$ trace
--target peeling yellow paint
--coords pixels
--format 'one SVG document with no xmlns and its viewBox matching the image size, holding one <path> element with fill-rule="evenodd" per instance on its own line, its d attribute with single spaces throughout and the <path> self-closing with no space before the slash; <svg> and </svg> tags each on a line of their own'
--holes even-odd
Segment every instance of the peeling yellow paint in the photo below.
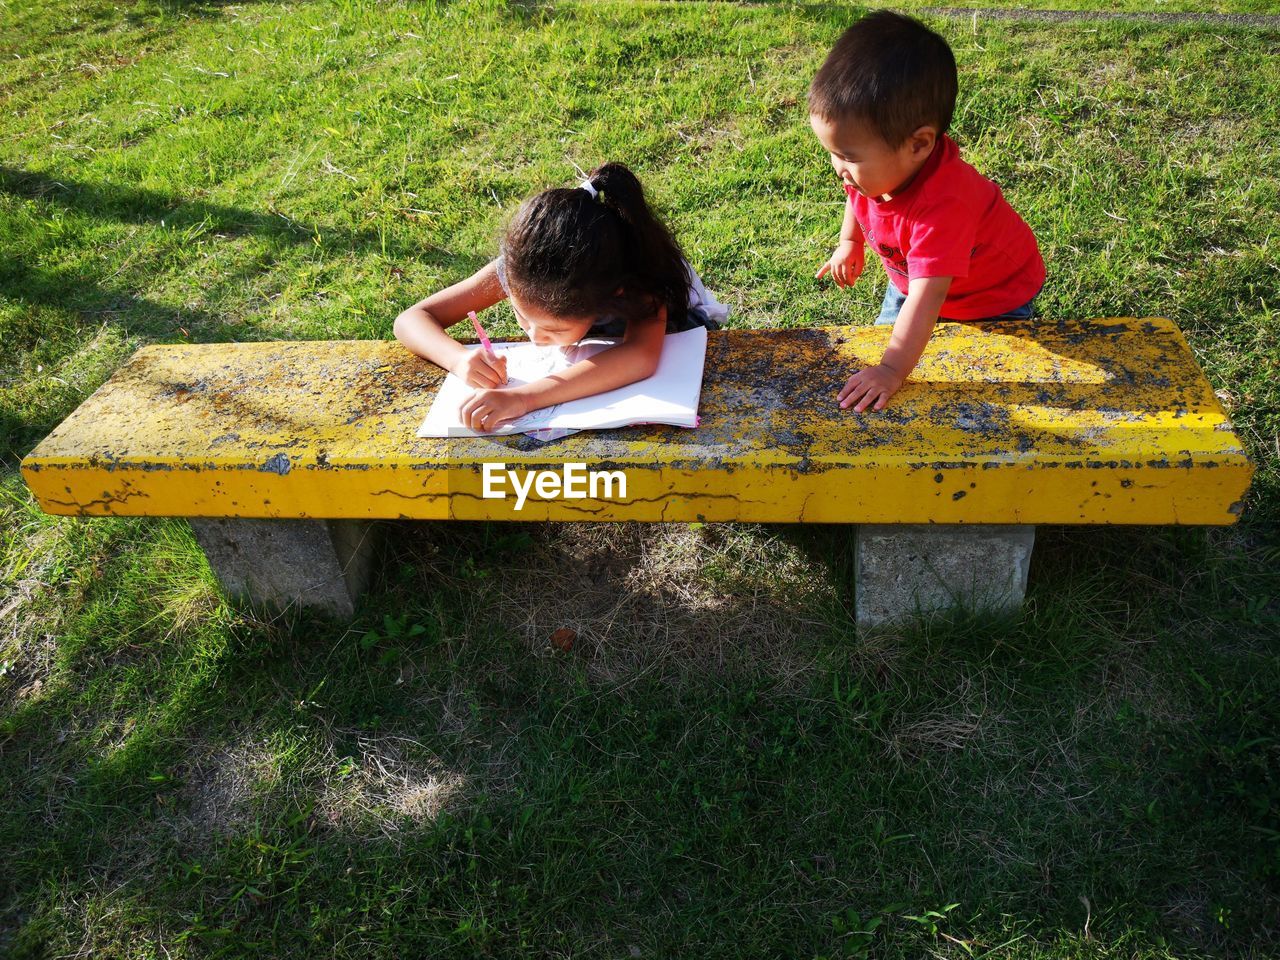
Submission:
<svg viewBox="0 0 1280 960">
<path fill-rule="evenodd" d="M 913 376 L 883 412 L 858 414 L 837 409 L 835 393 L 853 369 L 879 360 L 888 328 L 836 327 L 786 331 L 724 331 L 710 335 L 699 429 L 652 427 L 583 433 L 544 446 L 523 437 L 419 439 L 414 436 L 444 373 L 387 342 L 288 342 L 150 347 L 142 349 L 23 461 L 24 478 L 44 509 L 52 514 L 113 515 L 464 519 L 720 520 L 842 522 L 1227 524 L 1234 521 L 1254 469 L 1180 332 L 1168 319 L 940 325 Z M 517 470 L 556 469 L 568 461 L 627 472 L 626 502 L 532 498 L 518 513 L 512 500 L 482 499 L 480 464 L 498 460 Z"/>
</svg>

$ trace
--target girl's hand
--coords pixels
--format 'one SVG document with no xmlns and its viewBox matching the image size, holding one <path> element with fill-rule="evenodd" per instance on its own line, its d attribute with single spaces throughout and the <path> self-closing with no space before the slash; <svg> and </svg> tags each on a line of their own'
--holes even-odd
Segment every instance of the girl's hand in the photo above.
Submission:
<svg viewBox="0 0 1280 960">
<path fill-rule="evenodd" d="M 873 410 L 881 410 L 890 398 L 901 386 L 904 378 L 883 363 L 859 371 L 850 377 L 838 395 L 839 406 L 844 409 L 853 404 L 855 412 L 863 412 L 874 404 Z"/>
<path fill-rule="evenodd" d="M 842 240 L 827 262 L 817 272 L 815 279 L 819 279 L 829 272 L 838 286 L 842 288 L 852 285 L 862 273 L 865 265 L 865 255 L 863 243 L 850 240 Z"/>
<path fill-rule="evenodd" d="M 461 404 L 459 412 L 462 423 L 470 429 L 479 432 L 488 432 L 496 429 L 503 424 L 519 418 L 529 411 L 528 403 L 524 395 L 514 390 L 494 389 L 480 389 Z"/>
<path fill-rule="evenodd" d="M 464 381 L 469 386 L 482 389 L 502 386 L 507 383 L 507 360 L 505 354 L 498 354 L 496 359 L 491 359 L 482 348 L 466 351 L 449 371 Z"/>
</svg>

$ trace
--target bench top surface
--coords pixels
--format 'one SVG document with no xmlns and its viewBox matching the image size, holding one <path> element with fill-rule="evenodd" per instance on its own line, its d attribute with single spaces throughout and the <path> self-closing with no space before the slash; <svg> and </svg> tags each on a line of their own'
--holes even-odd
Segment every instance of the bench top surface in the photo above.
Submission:
<svg viewBox="0 0 1280 960">
<path fill-rule="evenodd" d="M 31 453 L 22 466 L 28 483 L 45 509 L 55 513 L 241 516 L 512 516 L 510 502 L 481 499 L 469 484 L 485 461 L 503 461 L 511 468 L 545 468 L 573 462 L 628 471 L 636 502 L 599 504 L 531 503 L 515 519 L 582 515 L 603 519 L 692 519 L 839 520 L 855 522 L 1232 522 L 1253 470 L 1225 414 L 1176 325 L 1166 319 L 1119 319 L 939 325 L 917 369 L 883 412 L 859 414 L 837 408 L 835 393 L 853 369 L 878 362 L 889 328 L 835 327 L 777 331 L 729 330 L 710 334 L 698 429 L 643 427 L 585 432 L 546 445 L 518 436 L 434 439 L 414 437 L 445 373 L 391 341 L 283 342 L 143 347 Z"/>
</svg>

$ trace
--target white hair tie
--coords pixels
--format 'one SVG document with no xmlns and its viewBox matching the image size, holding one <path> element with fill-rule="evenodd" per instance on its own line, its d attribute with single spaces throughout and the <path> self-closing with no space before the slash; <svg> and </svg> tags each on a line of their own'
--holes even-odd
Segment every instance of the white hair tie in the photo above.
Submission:
<svg viewBox="0 0 1280 960">
<path fill-rule="evenodd" d="M 588 192 L 592 199 L 596 199 L 598 192 L 591 182 L 590 178 L 588 178 L 579 185 L 579 189 L 582 189 Z"/>
</svg>

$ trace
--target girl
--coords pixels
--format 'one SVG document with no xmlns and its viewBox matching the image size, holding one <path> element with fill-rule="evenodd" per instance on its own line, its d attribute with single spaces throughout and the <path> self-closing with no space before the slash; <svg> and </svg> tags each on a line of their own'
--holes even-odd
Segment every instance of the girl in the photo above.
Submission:
<svg viewBox="0 0 1280 960">
<path fill-rule="evenodd" d="M 521 205 L 501 244 L 502 254 L 469 278 L 433 294 L 401 313 L 395 321 L 394 334 L 406 348 L 450 371 L 477 390 L 460 408 L 462 422 L 472 430 L 490 431 L 533 410 L 624 386 L 652 375 L 657 368 L 665 334 L 702 326 L 716 330 L 729 311 L 705 289 L 673 238 L 647 205 L 639 179 L 621 163 L 608 163 L 596 169 L 577 189 L 546 189 Z M 534 344 L 568 346 L 587 336 L 621 336 L 623 341 L 554 375 L 508 388 L 505 356 L 490 359 L 483 350 L 469 350 L 444 332 L 451 326 L 508 297 L 518 322 Z"/>
</svg>

